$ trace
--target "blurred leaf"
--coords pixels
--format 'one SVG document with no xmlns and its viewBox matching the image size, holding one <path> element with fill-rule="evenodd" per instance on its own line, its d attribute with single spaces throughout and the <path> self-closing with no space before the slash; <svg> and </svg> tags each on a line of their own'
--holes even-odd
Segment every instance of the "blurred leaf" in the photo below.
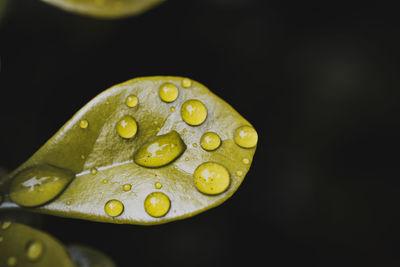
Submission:
<svg viewBox="0 0 400 267">
<path fill-rule="evenodd" d="M 0 227 L 0 266 L 7 266 L 42 267 L 46 266 L 69 267 L 75 266 L 71 260 L 64 246 L 60 242 L 49 235 L 25 225 L 13 222 L 3 221 Z"/>
<path fill-rule="evenodd" d="M 46 204 L 30 210 L 49 214 L 104 222 L 138 224 L 158 224 L 189 217 L 218 205 L 228 199 L 239 187 L 250 167 L 257 142 L 257 134 L 252 126 L 231 107 L 201 84 L 185 78 L 159 76 L 134 79 L 110 88 L 92 100 L 78 112 L 41 148 L 27 161 L 0 182 L 0 191 L 5 192 L 10 189 L 1 208 L 19 208 L 15 203 L 27 207 L 38 206 L 37 200 L 41 194 L 54 197 Z M 13 190 L 21 190 L 25 196 L 19 203 L 19 198 L 9 198 L 14 194 Z M 70 184 L 63 182 L 72 173 L 77 175 Z M 54 172 L 44 171 L 42 166 L 52 166 L 58 170 Z"/>
<path fill-rule="evenodd" d="M 67 247 L 67 249 L 69 254 L 76 266 L 83 267 L 97 267 L 95 266 L 101 267 L 116 267 L 115 263 L 107 256 L 101 252 L 89 247 L 81 245 L 71 245 Z"/>
<path fill-rule="evenodd" d="M 90 16 L 102 18 L 116 18 L 123 17 L 140 14 L 146 11 L 156 5 L 164 1 L 165 0 L 41 0 L 53 5 L 71 12 L 78 13 Z"/>
</svg>

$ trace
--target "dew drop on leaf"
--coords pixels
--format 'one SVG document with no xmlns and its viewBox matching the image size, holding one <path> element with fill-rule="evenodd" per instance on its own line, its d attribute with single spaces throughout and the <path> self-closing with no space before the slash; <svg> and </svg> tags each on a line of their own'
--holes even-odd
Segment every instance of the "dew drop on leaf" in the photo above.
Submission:
<svg viewBox="0 0 400 267">
<path fill-rule="evenodd" d="M 216 133 L 212 132 L 207 132 L 201 137 L 200 144 L 203 149 L 207 151 L 211 151 L 215 150 L 219 147 L 221 143 L 221 139 L 220 138 Z"/>
<path fill-rule="evenodd" d="M 138 127 L 136 122 L 135 119 L 130 116 L 125 116 L 120 120 L 119 120 L 116 126 L 116 129 L 118 133 L 122 138 L 129 139 L 135 137 Z"/>
<path fill-rule="evenodd" d="M 162 101 L 169 103 L 174 102 L 177 98 L 179 93 L 178 89 L 174 84 L 170 83 L 166 83 L 162 85 L 159 90 L 159 95 Z"/>
<path fill-rule="evenodd" d="M 170 208 L 170 201 L 168 197 L 168 196 L 161 192 L 154 192 L 149 194 L 146 198 L 144 202 L 144 207 L 146 211 L 150 216 L 155 217 L 162 217 L 166 215 Z"/>
<path fill-rule="evenodd" d="M 201 101 L 192 99 L 187 101 L 182 105 L 181 110 L 181 114 L 182 118 L 188 125 L 195 126 L 201 125 L 206 119 L 207 117 L 207 109 L 205 106 Z"/>
<path fill-rule="evenodd" d="M 253 127 L 249 126 L 242 126 L 238 128 L 237 128 L 235 132 L 234 137 L 235 143 L 241 147 L 246 148 L 251 148 L 256 146 L 258 141 L 258 137 L 257 133 Z"/>
<path fill-rule="evenodd" d="M 207 162 L 198 166 L 194 172 L 193 176 L 194 180 L 194 184 L 197 189 L 204 194 L 213 195 L 219 194 L 225 191 L 228 187 L 230 183 L 230 177 L 229 173 L 225 167 L 217 163 L 213 162 Z"/>
<path fill-rule="evenodd" d="M 123 210 L 124 210 L 124 206 L 121 201 L 115 199 L 111 199 L 113 200 L 110 200 L 105 204 L 104 209 L 107 215 L 111 217 L 116 217 L 122 214 Z"/>
</svg>

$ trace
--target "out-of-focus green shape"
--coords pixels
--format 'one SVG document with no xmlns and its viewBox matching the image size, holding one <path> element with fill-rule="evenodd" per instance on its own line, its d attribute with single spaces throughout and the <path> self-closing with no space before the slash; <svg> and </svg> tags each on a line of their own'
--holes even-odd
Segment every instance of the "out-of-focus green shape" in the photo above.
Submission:
<svg viewBox="0 0 400 267">
<path fill-rule="evenodd" d="M 155 76 L 135 79 L 116 85 L 97 96 L 79 111 L 41 148 L 29 159 L 17 169 L 0 180 L 0 192 L 4 192 L 3 201 L 0 208 L 19 208 L 10 198 L 12 185 L 24 169 L 45 165 L 50 165 L 77 174 L 63 192 L 54 199 L 39 207 L 28 209 L 32 211 L 62 216 L 105 222 L 149 225 L 163 223 L 192 216 L 223 203 L 237 190 L 249 169 L 255 152 L 258 137 L 255 131 L 250 135 L 245 131 L 238 130 L 245 126 L 253 127 L 229 105 L 201 84 L 186 78 L 165 76 Z M 199 142 L 206 132 L 213 132 L 219 136 L 221 143 L 216 150 L 210 151 L 203 149 Z M 161 100 L 160 89 L 167 83 L 175 84 L 179 91 L 178 97 L 172 102 L 168 103 Z M 128 115 L 137 123 L 137 132 L 132 138 L 122 138 L 118 132 L 123 127 L 129 127 L 129 121 L 120 121 Z M 207 110 L 207 117 L 197 126 L 192 126 L 184 121 L 181 114 L 194 118 L 204 113 L 204 106 Z M 28 185 L 29 189 L 49 193 L 36 182 Z M 213 167 L 219 165 L 229 173 L 228 178 L 224 170 L 224 177 Z M 154 165 L 143 164 L 145 157 L 152 158 Z M 194 171 L 207 161 L 213 163 L 204 165 L 194 178 Z M 128 100 L 137 96 L 138 103 L 132 106 Z M 236 142 L 249 144 L 245 149 Z M 187 103 L 201 103 L 201 105 L 192 105 Z M 200 190 L 199 185 L 208 190 Z"/>
<path fill-rule="evenodd" d="M 124 17 L 133 15 L 137 15 L 146 11 L 156 5 L 164 1 L 165 0 L 41 0 L 43 1 L 60 8 L 68 11 L 90 16 L 94 17 L 105 18 L 110 18 L 108 19 Z"/>
<path fill-rule="evenodd" d="M 8 221 L 2 221 L 0 224 L 0 266 L 13 266 L 36 267 L 45 267 L 49 266 L 66 267 L 74 267 L 75 265 L 72 261 L 65 247 L 57 240 L 45 233 L 22 224 Z"/>
<path fill-rule="evenodd" d="M 67 247 L 67 249 L 70 256 L 77 267 L 116 267 L 116 266 L 112 259 L 107 256 L 101 252 L 92 248 L 86 246 L 80 245 L 71 245 Z"/>
</svg>

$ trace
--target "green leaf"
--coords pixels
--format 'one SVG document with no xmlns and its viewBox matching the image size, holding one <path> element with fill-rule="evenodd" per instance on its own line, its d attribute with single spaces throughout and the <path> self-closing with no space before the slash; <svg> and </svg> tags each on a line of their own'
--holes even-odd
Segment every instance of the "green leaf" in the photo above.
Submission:
<svg viewBox="0 0 400 267">
<path fill-rule="evenodd" d="M 112 259 L 111 259 L 107 256 L 101 252 L 92 248 L 86 246 L 80 245 L 71 245 L 67 247 L 68 252 L 76 266 L 83 267 L 116 267 L 116 266 Z"/>
<path fill-rule="evenodd" d="M 65 247 L 60 242 L 49 235 L 25 225 L 8 221 L 0 222 L 0 266 L 14 266 L 39 267 L 46 266 L 69 267 L 75 266 L 69 256 Z"/>
<path fill-rule="evenodd" d="M 116 18 L 129 16 L 133 15 L 137 15 L 146 11 L 156 5 L 164 1 L 165 0 L 41 0 L 43 1 L 60 8 L 71 12 L 78 13 L 94 17 L 103 18 Z"/>
<path fill-rule="evenodd" d="M 134 79 L 110 88 L 92 100 L 78 112 L 41 148 L 28 160 L 0 182 L 0 191 L 6 192 L 3 203 L 0 208 L 18 208 L 17 204 L 10 199 L 13 194 L 13 187 L 26 194 L 23 206 L 31 206 L 28 201 L 36 202 L 40 193 L 55 197 L 46 200 L 46 204 L 29 210 L 44 213 L 103 222 L 137 224 L 158 224 L 189 217 L 221 204 L 237 190 L 249 169 L 255 152 L 258 136 L 253 127 L 230 106 L 199 83 L 186 78 L 161 76 Z M 47 185 L 45 177 L 51 182 L 59 182 L 72 172 L 75 178 L 62 189 Z M 52 166 L 64 171 L 59 174 L 47 175 L 40 169 L 44 166 Z M 35 175 L 26 176 L 27 170 Z"/>
</svg>

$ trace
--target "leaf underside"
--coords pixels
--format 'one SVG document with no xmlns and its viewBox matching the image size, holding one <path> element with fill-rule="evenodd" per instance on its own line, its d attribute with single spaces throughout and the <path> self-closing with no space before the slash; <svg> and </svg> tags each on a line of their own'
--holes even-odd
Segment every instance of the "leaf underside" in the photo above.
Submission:
<svg viewBox="0 0 400 267">
<path fill-rule="evenodd" d="M 235 130 L 244 125 L 252 126 L 230 106 L 199 83 L 185 78 L 165 76 L 156 76 L 135 79 L 116 85 L 100 94 L 81 109 L 41 148 L 26 162 L 0 182 L 0 190 L 5 191 L 21 170 L 43 164 L 48 164 L 74 172 L 76 176 L 63 192 L 43 206 L 29 209 L 37 212 L 103 222 L 149 225 L 158 224 L 189 217 L 216 206 L 228 199 L 239 187 L 250 167 L 256 147 L 244 148 L 236 144 L 234 140 Z M 148 140 L 155 140 L 155 136 L 166 135 L 175 130 L 185 144 L 183 153 L 167 165 L 155 168 L 146 168 L 135 163 L 134 156 Z M 215 162 L 225 167 L 230 176 L 229 186 L 222 193 L 210 195 L 200 192 L 194 184 L 193 174 L 197 167 L 206 162 Z M 183 104 L 190 99 L 199 100 L 206 106 L 208 113 L 204 122 L 197 126 L 190 126 L 183 120 L 180 111 Z M 170 202 L 170 208 L 161 216 L 150 215 L 144 206 L 145 199 L 153 192 L 160 192 L 166 195 Z M 130 116 L 136 120 L 138 129 L 136 135 L 131 139 L 121 138 L 116 129 L 116 124 L 125 116 Z M 207 132 L 217 133 L 222 142 L 218 148 L 212 151 L 204 150 L 200 144 L 201 136 Z M 171 83 L 180 91 L 176 101 L 168 103 L 161 100 L 159 94 L 160 87 L 166 83 Z M 105 212 L 105 204 L 111 200 L 116 200 L 123 205 L 123 210 L 115 216 L 111 216 Z M 138 104 L 134 107 L 126 106 L 126 99 L 133 95 L 137 96 Z M 17 206 L 6 196 L 2 207 L 13 207 Z M 37 188 L 28 183 L 27 192 Z M 82 120 L 88 123 L 82 127 Z M 128 190 L 123 186 L 129 185 Z"/>
</svg>

